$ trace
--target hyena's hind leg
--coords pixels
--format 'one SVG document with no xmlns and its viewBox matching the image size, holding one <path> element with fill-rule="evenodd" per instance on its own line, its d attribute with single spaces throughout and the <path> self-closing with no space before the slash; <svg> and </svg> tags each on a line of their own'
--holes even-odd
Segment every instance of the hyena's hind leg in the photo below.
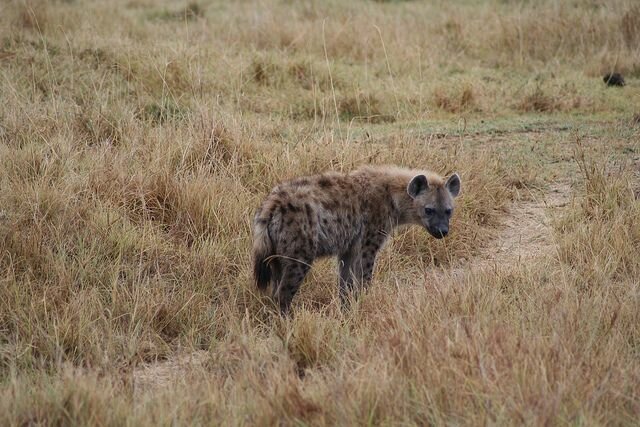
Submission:
<svg viewBox="0 0 640 427">
<path fill-rule="evenodd" d="M 283 265 L 278 256 L 273 256 L 268 261 L 271 273 L 271 294 L 275 294 L 282 277 L 282 269 Z"/>
<path fill-rule="evenodd" d="M 278 304 L 282 314 L 288 314 L 293 299 L 310 268 L 311 261 L 306 261 L 291 259 L 280 259 L 281 270 L 274 294 L 274 298 Z"/>
</svg>

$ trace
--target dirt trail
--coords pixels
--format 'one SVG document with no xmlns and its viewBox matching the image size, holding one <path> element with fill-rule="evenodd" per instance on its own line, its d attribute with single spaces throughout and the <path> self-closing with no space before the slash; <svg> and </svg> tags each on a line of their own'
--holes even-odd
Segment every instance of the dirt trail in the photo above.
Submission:
<svg viewBox="0 0 640 427">
<path fill-rule="evenodd" d="M 551 218 L 554 210 L 564 207 L 569 203 L 572 193 L 570 185 L 565 182 L 556 182 L 551 185 L 548 191 L 540 195 L 533 195 L 531 200 L 514 202 L 510 207 L 501 224 L 494 232 L 495 236 L 483 250 L 481 254 L 447 269 L 434 270 L 430 273 L 436 279 L 462 277 L 467 271 L 488 268 L 492 268 L 497 265 L 518 265 L 533 259 L 553 249 L 553 232 L 551 226 Z"/>
<path fill-rule="evenodd" d="M 484 254 L 479 257 L 475 262 L 483 262 L 499 260 L 503 263 L 511 264 L 520 263 L 536 257 L 550 250 L 553 246 L 553 236 L 550 222 L 552 210 L 566 206 L 569 202 L 571 195 L 571 190 L 569 185 L 565 183 L 556 183 L 551 186 L 550 191 L 541 196 L 528 201 L 514 203 L 504 220 L 503 225 L 495 239 L 490 243 Z"/>
<path fill-rule="evenodd" d="M 513 203 L 505 217 L 502 226 L 497 229 L 495 237 L 480 255 L 447 269 L 432 270 L 433 278 L 454 277 L 461 277 L 470 270 L 490 268 L 497 264 L 515 265 L 531 260 L 553 248 L 553 235 L 550 222 L 552 211 L 568 205 L 572 192 L 569 184 L 562 182 L 551 184 L 550 190 L 539 196 L 535 196 L 530 200 Z M 192 353 L 182 353 L 167 360 L 138 366 L 134 371 L 133 376 L 136 393 L 139 396 L 148 390 L 156 389 L 174 382 L 188 379 L 189 373 L 194 371 L 193 367 L 202 368 L 207 359 L 208 351 L 197 351 Z"/>
</svg>

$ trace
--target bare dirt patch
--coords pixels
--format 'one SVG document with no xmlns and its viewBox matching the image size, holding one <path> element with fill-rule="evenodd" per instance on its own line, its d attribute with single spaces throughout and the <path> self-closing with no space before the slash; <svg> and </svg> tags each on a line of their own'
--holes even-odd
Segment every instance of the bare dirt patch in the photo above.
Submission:
<svg viewBox="0 0 640 427">
<path fill-rule="evenodd" d="M 193 372 L 194 368 L 203 367 L 208 355 L 208 352 L 201 350 L 190 353 L 184 353 L 176 355 L 166 360 L 144 364 L 136 367 L 133 372 L 134 390 L 137 395 L 148 391 L 152 391 L 162 387 L 169 386 L 188 377 Z"/>
<path fill-rule="evenodd" d="M 540 194 L 532 194 L 529 200 L 513 202 L 505 216 L 500 227 L 493 231 L 494 236 L 479 255 L 468 260 L 462 260 L 449 268 L 432 270 L 429 274 L 433 279 L 440 280 L 447 278 L 462 278 L 466 272 L 481 269 L 494 268 L 499 265 L 517 266 L 533 260 L 554 249 L 551 221 L 555 211 L 568 205 L 572 194 L 571 187 L 568 182 L 560 181 L 552 184 L 547 192 Z"/>
<path fill-rule="evenodd" d="M 495 260 L 508 264 L 520 263 L 537 257 L 552 249 L 553 245 L 550 221 L 552 212 L 567 205 L 571 196 L 571 190 L 568 183 L 554 183 L 549 191 L 540 197 L 535 197 L 531 200 L 515 204 L 511 207 L 509 215 L 505 217 L 503 225 L 495 239 L 490 244 L 482 257 L 474 262 L 484 262 Z"/>
</svg>

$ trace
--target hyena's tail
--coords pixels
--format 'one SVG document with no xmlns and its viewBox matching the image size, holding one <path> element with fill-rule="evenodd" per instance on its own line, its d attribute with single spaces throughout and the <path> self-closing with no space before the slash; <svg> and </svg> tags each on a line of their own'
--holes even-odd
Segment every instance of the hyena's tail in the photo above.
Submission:
<svg viewBox="0 0 640 427">
<path fill-rule="evenodd" d="M 265 290 L 271 280 L 271 270 L 267 259 L 274 254 L 272 242 L 268 231 L 269 219 L 257 217 L 254 223 L 253 265 L 255 283 L 260 290 Z"/>
</svg>

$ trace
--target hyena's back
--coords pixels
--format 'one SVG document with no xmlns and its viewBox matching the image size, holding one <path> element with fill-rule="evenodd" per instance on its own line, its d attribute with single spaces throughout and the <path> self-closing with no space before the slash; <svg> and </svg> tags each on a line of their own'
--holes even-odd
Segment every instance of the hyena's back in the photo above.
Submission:
<svg viewBox="0 0 640 427">
<path fill-rule="evenodd" d="M 340 254 L 348 250 L 348 246 L 361 227 L 360 200 L 354 196 L 360 189 L 359 181 L 356 177 L 338 174 L 325 174 L 295 180 L 281 184 L 272 190 L 259 209 L 254 220 L 254 275 L 259 288 L 266 288 L 270 280 L 279 280 L 284 264 L 291 262 L 303 265 L 310 265 L 316 257 Z"/>
</svg>

